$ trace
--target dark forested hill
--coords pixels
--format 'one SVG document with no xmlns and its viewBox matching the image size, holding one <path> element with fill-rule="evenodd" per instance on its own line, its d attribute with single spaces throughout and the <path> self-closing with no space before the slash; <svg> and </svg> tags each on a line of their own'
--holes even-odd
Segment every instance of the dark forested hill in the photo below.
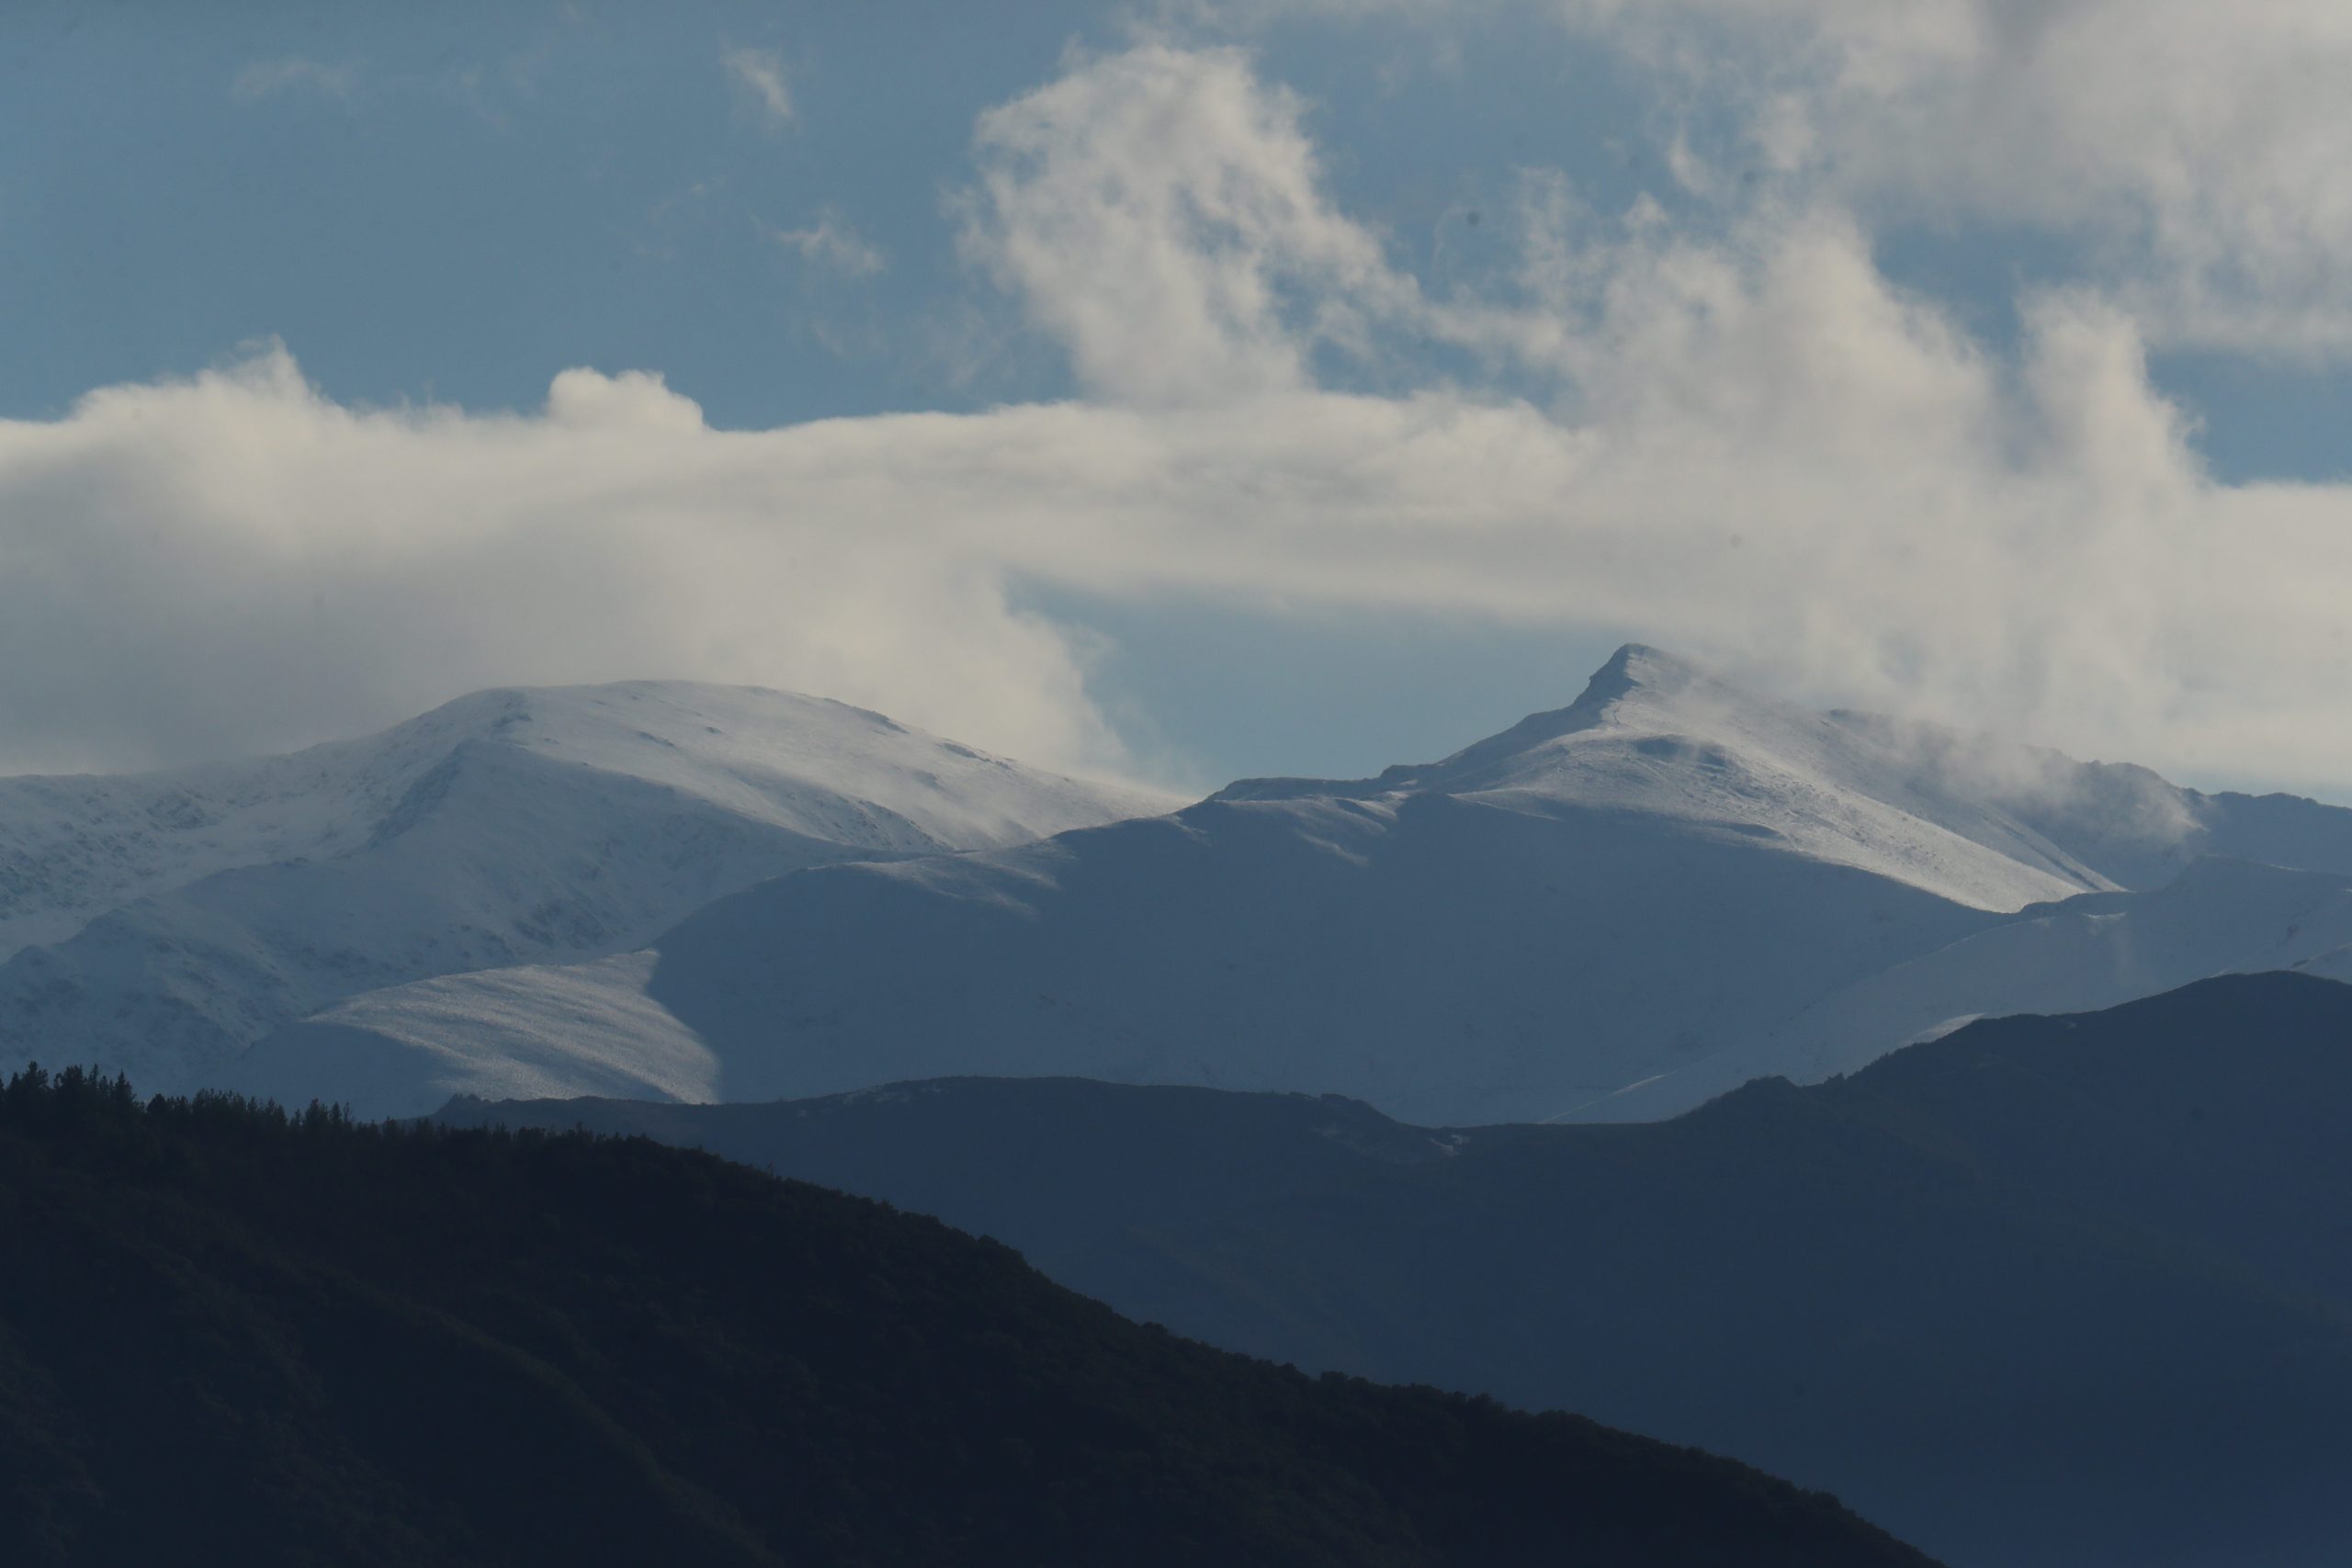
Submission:
<svg viewBox="0 0 2352 1568">
<path fill-rule="evenodd" d="M 217 1098 L 140 1107 L 122 1085 L 73 1076 L 17 1077 L 0 1096 L 0 1560 L 9 1563 L 997 1564 L 1914 1564 L 1927 1561 L 1835 1506 L 1740 1466 L 1557 1416 L 1536 1417 L 1452 1395 L 1305 1376 L 1144 1328 L 1046 1280 L 1013 1253 L 924 1219 L 646 1141 L 356 1127 L 319 1112 L 291 1120 Z"/>
<path fill-rule="evenodd" d="M 522 1101 L 453 1100 L 435 1120 L 447 1126 L 525 1126 L 650 1136 L 943 1218 L 969 1233 L 1005 1239 L 1050 1273 L 1125 1230 L 1193 1224 L 1262 1200 L 1345 1186 L 1374 1171 L 1452 1158 L 1465 1145 L 1552 1131 L 1515 1126 L 1449 1134 L 1399 1124 L 1360 1101 L 1336 1096 L 1227 1092 L 1186 1086 L 1136 1086 L 1073 1078 L 961 1078 L 922 1081 L 807 1100 L 690 1105 L 597 1099 Z"/>
<path fill-rule="evenodd" d="M 1718 1450 L 1831 1491 L 1959 1564 L 2333 1565 L 2352 1535 L 2352 987 L 2283 974 L 2225 977 L 2094 1015 L 1987 1021 L 1812 1089 L 1769 1079 L 1663 1124 L 1430 1131 L 1399 1126 L 1351 1101 L 1046 1082 L 951 1081 L 771 1107 L 457 1106 L 453 1117 L 637 1126 L 940 1213 L 1023 1247 L 1069 1284 L 1214 1342 L 1303 1364 L 1488 1393 Z"/>
</svg>

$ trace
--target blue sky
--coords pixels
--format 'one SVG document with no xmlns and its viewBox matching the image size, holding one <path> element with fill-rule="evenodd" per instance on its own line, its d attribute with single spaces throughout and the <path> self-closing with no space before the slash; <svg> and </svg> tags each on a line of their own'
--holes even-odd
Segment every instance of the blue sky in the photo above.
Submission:
<svg viewBox="0 0 2352 1568">
<path fill-rule="evenodd" d="M 60 8 L 47 21 L 12 23 L 17 82 L 5 106 L 8 252 L 6 412 L 57 413 L 91 386 L 203 368 L 251 337 L 281 337 L 331 396 L 374 402 L 435 397 L 474 407 L 536 407 L 561 367 L 658 368 L 724 427 L 1069 396 L 1078 390 L 1054 344 L 1023 335 L 1011 302 L 956 255 L 953 197 L 972 182 L 972 125 L 981 111 L 1054 78 L 1069 49 L 1117 49 L 1136 26 L 1121 6 L 1038 3 L 1006 8 L 928 5 L 513 5 L 473 15 L 456 7 L 277 6 Z M 1598 62 L 1533 17 L 1465 29 L 1463 63 L 1440 73 L 1413 60 L 1416 30 L 1293 27 L 1253 37 L 1271 71 L 1308 96 L 1335 193 L 1412 260 L 1476 243 L 1464 218 L 1522 162 L 1575 162 L 1581 179 L 1630 200 L 1642 113 Z M 831 217 L 888 259 L 878 271 L 853 276 L 775 241 Z M 768 115 L 723 63 L 734 51 L 772 53 L 783 70 L 790 118 Z"/>
<path fill-rule="evenodd" d="M 1119 503 L 1096 503 L 1079 564 L 994 544 L 887 608 L 880 564 L 848 567 L 878 625 L 968 592 L 1039 715 L 990 716 L 908 636 L 783 644 L 659 630 L 502 661 L 498 635 L 468 626 L 470 660 L 396 653 L 397 627 L 321 656 L 350 675 L 252 700 L 192 699 L 159 728 L 150 690 L 206 649 L 222 681 L 304 646 L 299 627 L 245 650 L 221 606 L 308 572 L 323 604 L 371 550 L 325 532 L 243 586 L 114 612 L 101 568 L 46 568 L 107 614 L 184 622 L 64 696 L 22 695 L 38 718 L 0 761 L 124 763 L 314 737 L 486 680 L 677 673 L 837 686 L 939 728 L 1193 784 L 1273 771 L 1356 773 L 1432 754 L 1572 694 L 1584 672 L 1625 636 L 1692 645 L 1799 695 L 1894 702 L 2090 750 L 2133 746 L 2192 776 L 2333 784 L 2345 753 L 2285 739 L 2325 710 L 2199 651 L 2120 705 L 2114 694 L 2199 577 L 2182 562 L 2094 633 L 2056 626 L 2067 603 L 1972 611 L 2020 623 L 1990 655 L 1978 631 L 1871 623 L 1869 581 L 1841 580 L 1802 616 L 1745 603 L 1724 541 L 1791 539 L 1792 564 L 1849 546 L 1740 521 L 1745 445 L 1757 404 L 1710 400 L 1744 373 L 1809 416 L 1788 434 L 1868 517 L 1873 504 L 2007 506 L 2028 478 L 2040 497 L 1970 554 L 1973 594 L 2037 570 L 2068 484 L 2089 485 L 2081 505 L 2158 513 L 2297 483 L 2296 536 L 2336 537 L 2352 415 L 2352 288 L 2335 242 L 2347 203 L 2310 155 L 2326 141 L 2324 96 L 2299 121 L 2295 62 L 2346 43 L 2320 6 L 2269 6 L 2245 64 L 2177 84 L 2180 105 L 2262 92 L 2268 114 L 2229 118 L 2219 168 L 2132 129 L 2173 103 L 2140 76 L 2043 103 L 2034 84 L 2120 12 L 2055 0 L 2010 63 L 1992 1 L 1935 0 L 1948 28 L 1860 25 L 1831 0 L 1667 4 L 1638 18 L 1604 5 L 954 6 L 950 5 L 14 6 L 0 30 L 0 415 L 27 435 L 71 431 L 94 388 L 169 389 L 282 347 L 311 403 L 420 424 L 427 409 L 541 422 L 560 371 L 654 372 L 716 433 L 1062 405 L 1174 431 L 1211 387 L 1222 407 L 1269 395 L 1386 417 L 1445 398 L 1485 418 L 1532 410 L 1564 443 L 1709 452 L 1716 490 L 1661 505 L 1683 523 L 1577 524 L 1520 562 L 1417 546 L 1338 564 L 1309 517 L 1261 563 L 1217 512 L 1288 477 L 1179 496 L 1149 561 L 1119 555 Z M 2135 478 L 2106 449 L 2015 458 L 2049 407 L 2058 311 L 2128 340 L 2130 422 L 2171 417 L 2176 443 Z M 1162 151 L 1119 114 L 1119 63 L 1149 56 L 1177 139 L 1238 138 L 1202 166 L 1269 194 L 1182 232 L 1122 209 L 1110 225 L 1069 207 Z M 2000 425 L 1951 477 L 1906 487 L 1952 452 L 1852 454 L 1839 397 L 1876 406 L 1866 375 L 1924 408 Z M 1833 376 L 1766 364 L 1775 310 L 1836 344 L 1847 309 L 1918 366 L 1866 346 Z M 1692 340 L 1635 299 L 1660 276 L 1677 279 L 1676 309 L 1720 325 L 1733 289 L 1751 321 L 1679 382 L 1654 367 Z M 1272 415 L 1220 436 L 1183 430 L 1183 473 L 1313 464 L 1261 450 Z M 2049 137 L 2047 159 L 1951 152 L 1961 101 Z M 1845 305 L 1771 285 L 1776 258 L 1826 235 L 1810 278 L 1860 265 Z M 1229 341 L 1181 386 L 1152 367 L 1191 363 L 1202 288 Z M 141 481 L 160 529 L 211 481 L 181 473 Z M 885 528 L 842 511 L 808 562 Z M 404 554 L 428 622 L 458 599 Z M 1153 169 L 1179 204 L 1205 200 L 1199 169 Z M 2095 576 L 2122 522 L 2067 542 Z M 1343 547 L 1385 549 L 1404 524 L 1368 516 Z M 802 570 L 803 556 L 736 562 L 713 545 L 713 571 Z M 1271 290 L 1262 307 L 1217 294 L 1220 265 Z M 2168 5 L 2141 15 L 2193 44 L 2194 14 Z M 2266 647 L 2326 671 L 2339 646 Z M 1065 85 L 1024 122 L 985 118 Z M 1183 508 L 1200 521 L 1199 561 L 1184 558 Z M 551 596 L 533 625 L 588 613 Z M 75 704 L 120 711 L 76 730 Z"/>
</svg>

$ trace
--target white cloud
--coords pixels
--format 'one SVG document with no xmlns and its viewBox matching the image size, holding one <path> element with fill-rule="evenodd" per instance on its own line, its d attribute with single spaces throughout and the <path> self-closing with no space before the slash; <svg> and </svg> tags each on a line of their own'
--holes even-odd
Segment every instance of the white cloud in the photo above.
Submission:
<svg viewBox="0 0 2352 1568">
<path fill-rule="evenodd" d="M 303 57 L 288 57 L 250 63 L 238 73 L 232 85 L 232 95 L 240 100 L 251 102 L 291 91 L 305 91 L 336 98 L 348 98 L 356 85 L 355 73 L 349 66 L 327 63 Z"/>
<path fill-rule="evenodd" d="M 795 108 L 786 82 L 784 62 L 778 51 L 735 46 L 721 52 L 721 65 L 745 99 L 771 125 L 780 127 L 793 122 Z"/>
<path fill-rule="evenodd" d="M 850 277 L 868 277 L 888 268 L 888 256 L 836 214 L 829 211 L 820 213 L 813 224 L 800 229 L 770 231 L 772 237 L 783 247 L 797 254 L 804 261 Z"/>
<path fill-rule="evenodd" d="M 2352 738 L 2336 719 L 2352 670 L 2352 538 L 2342 489 L 2222 489 L 2204 479 L 2142 372 L 2128 322 L 2081 300 L 2046 300 L 2024 372 L 2012 378 L 1878 280 L 1848 231 L 1798 229 L 1756 257 L 1666 248 L 1645 256 L 1591 340 L 1589 416 L 1573 422 L 1445 392 L 1382 400 L 1298 390 L 1189 410 L 1035 404 L 974 415 L 837 420 L 760 434 L 715 433 L 657 378 L 566 372 L 541 416 L 348 411 L 317 398 L 281 355 L 189 383 L 108 389 L 59 422 L 0 426 L 0 687 L 16 765 L 126 761 L 285 743 L 346 730 L 481 684 L 672 673 L 815 689 L 1047 762 L 1115 762 L 1069 639 L 1007 607 L 1012 584 L 1037 580 L 1112 595 L 1193 592 L 1259 603 L 1453 611 L 1529 623 L 1619 626 L 1762 671 L 1799 690 L 2019 729 L 2098 753 L 2316 782 L 2352 780 Z"/>
<path fill-rule="evenodd" d="M 2352 121 L 2342 112 L 2352 71 L 2352 9 L 2331 0 L 1566 0 L 1568 16 L 1683 85 L 1685 96 L 1714 113 L 1730 104 L 1745 111 L 1756 156 L 1788 177 L 1891 214 L 2033 223 L 2090 243 L 2089 277 L 2127 304 L 2159 340 L 2292 355 L 2352 354 Z"/>
<path fill-rule="evenodd" d="M 1752 211 L 1728 233 L 1696 238 L 1650 209 L 1600 221 L 1532 179 L 1523 284 L 1508 300 L 1428 299 L 1327 197 L 1292 100 L 1258 85 L 1241 56 L 1152 49 L 1097 62 L 986 118 L 971 241 L 1102 400 L 716 433 L 656 376 L 565 371 L 534 416 L 343 409 L 314 394 L 281 353 L 189 382 L 108 389 L 56 422 L 0 423 L 0 765 L 116 762 L 315 739 L 490 683 L 682 674 L 813 689 L 1048 763 L 1116 762 L 1075 638 L 1012 607 L 1026 582 L 1108 595 L 1203 594 L 1261 604 L 1427 611 L 1635 634 L 1745 667 L 1802 694 L 1980 724 L 2096 754 L 2343 792 L 2351 786 L 2352 489 L 2215 484 L 2147 378 L 2133 315 L 2087 292 L 2030 299 L 2022 353 L 1998 355 L 1876 271 L 1868 232 L 1829 197 Z M 1315 350 L 1333 342 L 1373 358 L 1433 335 L 1540 369 L 1559 390 L 1541 404 L 1437 383 L 1396 397 L 1342 396 L 1317 385 Z"/>
<path fill-rule="evenodd" d="M 1057 635 L 1007 608 L 1001 566 L 894 509 L 920 487 L 899 486 L 839 456 L 842 434 L 821 425 L 757 436 L 716 433 L 656 376 L 568 371 L 555 379 L 544 414 L 469 416 L 451 409 L 354 412 L 316 396 L 282 350 L 191 381 L 114 388 L 88 396 L 62 421 L 0 424 L 0 768 L 110 767 L 277 747 L 350 732 L 482 685 L 677 675 L 758 682 L 832 694 L 1014 752 L 1081 766 L 1118 761 L 1084 694 L 1077 662 Z"/>
<path fill-rule="evenodd" d="M 1286 92 L 1260 84 L 1240 52 L 1148 46 L 1081 65 L 1053 84 L 981 116 L 976 135 L 983 185 L 968 207 L 965 247 L 1021 297 L 1034 322 L 1066 344 L 1080 378 L 1095 392 L 1142 403 L 1185 403 L 1298 389 L 1308 382 L 1306 355 L 1317 342 L 1348 345 L 1362 337 L 1363 310 L 1393 308 L 1396 287 L 1374 237 L 1333 210 L 1320 193 L 1316 152 L 1297 126 L 1299 106 Z"/>
</svg>

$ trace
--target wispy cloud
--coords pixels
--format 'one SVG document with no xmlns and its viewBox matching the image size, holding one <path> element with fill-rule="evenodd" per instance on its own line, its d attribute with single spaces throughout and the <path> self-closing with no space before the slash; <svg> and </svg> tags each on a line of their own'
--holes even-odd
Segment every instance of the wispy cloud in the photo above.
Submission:
<svg viewBox="0 0 2352 1568">
<path fill-rule="evenodd" d="M 786 78 L 785 65 L 779 51 L 744 47 L 725 49 L 720 57 L 722 66 L 743 97 L 767 123 L 777 128 L 788 124 L 795 118 L 795 108 Z"/>
<path fill-rule="evenodd" d="M 232 85 L 232 96 L 249 103 L 288 92 L 310 93 L 334 98 L 349 98 L 356 86 L 356 73 L 349 65 L 334 64 L 298 55 L 251 63 L 239 72 Z"/>
<path fill-rule="evenodd" d="M 809 226 L 793 230 L 773 229 L 769 231 L 775 243 L 798 255 L 804 261 L 850 277 L 870 276 L 888 268 L 888 257 L 836 214 L 826 210 Z"/>
</svg>

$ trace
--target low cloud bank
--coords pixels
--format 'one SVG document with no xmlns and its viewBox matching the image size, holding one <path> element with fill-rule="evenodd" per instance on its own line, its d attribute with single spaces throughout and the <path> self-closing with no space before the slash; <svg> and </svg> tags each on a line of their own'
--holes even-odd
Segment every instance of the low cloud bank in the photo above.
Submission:
<svg viewBox="0 0 2352 1568">
<path fill-rule="evenodd" d="M 2352 496 L 2343 486 L 2218 486 L 2144 370 L 2143 320 L 2117 298 L 2067 291 L 2028 299 L 2023 348 L 1999 355 L 1877 272 L 1864 229 L 1829 195 L 1760 206 L 1721 233 L 1681 232 L 1652 209 L 1598 218 L 1532 175 L 1511 224 L 1524 265 L 1493 296 L 1432 298 L 1327 197 L 1295 105 L 1232 51 L 1150 46 L 1093 62 L 983 119 L 963 243 L 1069 353 L 1088 395 L 1071 402 L 719 433 L 656 375 L 565 370 L 534 414 L 344 408 L 318 395 L 282 348 L 195 379 L 98 390 L 62 419 L 0 426 L 0 768 L 116 767 L 288 745 L 361 728 L 483 684 L 677 675 L 830 694 L 1048 765 L 1117 770 L 1129 762 L 1088 682 L 1085 637 L 1013 607 L 1027 582 L 1136 598 L 1181 592 L 1266 606 L 1433 611 L 1545 626 L 1628 628 L 1807 696 L 1942 718 L 2202 775 L 2259 776 L 2337 794 L 2351 786 Z M 1331 355 L 1396 367 L 1432 343 L 1495 373 L 1487 385 L 1424 377 L 1391 397 L 1335 392 L 1314 371 Z"/>
</svg>

